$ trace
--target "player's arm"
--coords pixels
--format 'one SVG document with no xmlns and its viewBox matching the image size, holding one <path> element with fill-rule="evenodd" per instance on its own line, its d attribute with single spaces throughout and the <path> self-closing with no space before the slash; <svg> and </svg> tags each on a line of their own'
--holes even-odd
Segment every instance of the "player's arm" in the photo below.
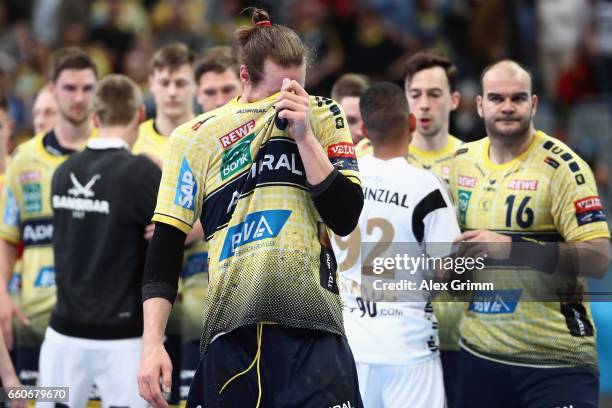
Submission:
<svg viewBox="0 0 612 408">
<path fill-rule="evenodd" d="M 314 204 L 322 219 L 333 232 L 341 236 L 346 236 L 354 229 L 358 221 L 363 205 L 363 193 L 360 186 L 350 180 L 334 168 L 313 131 L 310 124 L 310 103 L 309 96 L 297 81 L 284 79 L 279 97 L 275 105 L 278 112 L 278 117 L 287 120 L 289 124 L 289 131 L 296 142 L 305 169 L 307 181 L 310 186 Z M 340 200 L 344 203 L 341 212 L 337 204 Z"/>
<path fill-rule="evenodd" d="M 15 305 L 8 292 L 8 283 L 13 273 L 17 254 L 17 245 L 21 236 L 21 232 L 19 227 L 20 219 L 19 204 L 13 192 L 17 190 L 17 180 L 15 172 L 15 164 L 9 167 L 6 176 L 6 183 L 0 193 L 0 310 L 0 325 L 4 339 L 10 350 L 13 346 L 13 342 L 12 319 L 14 315 L 23 323 L 27 325 L 29 321 Z"/>
</svg>

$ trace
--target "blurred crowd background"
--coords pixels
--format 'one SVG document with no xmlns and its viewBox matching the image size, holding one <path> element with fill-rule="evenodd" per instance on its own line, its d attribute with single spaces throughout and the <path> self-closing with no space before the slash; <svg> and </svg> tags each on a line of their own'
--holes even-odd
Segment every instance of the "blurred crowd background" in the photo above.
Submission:
<svg viewBox="0 0 612 408">
<path fill-rule="evenodd" d="M 346 72 L 359 72 L 376 79 L 402 80 L 402 66 L 407 56 L 420 49 L 431 48 L 449 56 L 459 68 L 458 90 L 462 93 L 462 103 L 452 117 L 451 132 L 464 141 L 480 139 L 485 129 L 476 114 L 475 97 L 479 90 L 479 73 L 485 65 L 505 57 L 516 59 L 529 68 L 534 76 L 534 89 L 541 99 L 536 124 L 541 129 L 569 143 L 592 165 L 603 196 L 608 196 L 608 175 L 612 169 L 612 162 L 605 154 L 612 146 L 612 0 L 262 0 L 255 3 L 270 11 L 273 22 L 287 24 L 299 32 L 316 53 L 307 81 L 309 92 L 327 96 L 335 79 Z M 32 135 L 31 109 L 35 95 L 47 79 L 47 70 L 54 50 L 69 45 L 86 47 L 94 58 L 102 76 L 110 72 L 125 73 L 146 89 L 149 59 L 156 48 L 174 41 L 184 42 L 199 53 L 211 46 L 231 44 L 234 28 L 250 21 L 239 11 L 255 2 L 244 0 L 1 0 L 0 5 L 0 92 L 10 95 L 10 109 L 17 126 L 18 141 Z M 147 112 L 153 113 L 154 107 L 150 97 Z"/>
<path fill-rule="evenodd" d="M 461 106 L 452 116 L 451 133 L 465 141 L 479 139 L 485 135 L 481 121 L 476 114 L 475 97 L 479 91 L 479 73 L 487 64 L 506 57 L 516 59 L 533 72 L 535 92 L 541 97 L 535 125 L 539 128 L 569 143 L 592 167 L 610 216 L 612 197 L 608 175 L 612 168 L 612 0 L 263 0 L 256 2 L 241 0 L 0 0 L 0 92 L 9 97 L 11 114 L 16 123 L 16 141 L 32 137 L 32 104 L 37 93 L 48 79 L 47 71 L 54 51 L 64 46 L 80 46 L 86 48 L 96 61 L 101 76 L 113 72 L 127 74 L 146 90 L 150 58 L 157 47 L 176 41 L 184 42 L 199 54 L 210 46 L 231 44 L 236 26 L 251 23 L 239 12 L 246 6 L 257 5 L 269 10 L 274 23 L 288 24 L 297 31 L 317 53 L 306 82 L 309 93 L 327 96 L 335 79 L 347 72 L 363 73 L 374 79 L 387 79 L 402 83 L 402 64 L 410 54 L 424 48 L 434 49 L 450 57 L 459 68 L 458 90 L 462 93 Z M 602 337 L 612 339 L 612 316 L 609 303 L 605 312 L 596 310 L 604 304 L 594 308 L 599 315 Z M 612 391 L 612 368 L 602 367 L 602 389 Z M 602 364 L 612 365 L 612 344 L 601 343 Z M 149 117 L 155 112 L 152 100 L 148 98 Z M 607 291 L 612 287 L 612 274 L 608 274 Z"/>
</svg>

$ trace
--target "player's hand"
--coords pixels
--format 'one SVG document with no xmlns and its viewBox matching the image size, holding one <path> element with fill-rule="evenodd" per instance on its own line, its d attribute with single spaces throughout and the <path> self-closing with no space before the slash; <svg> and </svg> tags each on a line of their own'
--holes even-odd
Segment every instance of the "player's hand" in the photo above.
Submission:
<svg viewBox="0 0 612 408">
<path fill-rule="evenodd" d="M 147 240 L 151 240 L 154 234 L 155 229 L 155 225 L 153 222 L 145 227 L 144 239 Z"/>
<path fill-rule="evenodd" d="M 286 78 L 283 81 L 280 94 L 275 102 L 275 107 L 279 118 L 288 120 L 289 134 L 295 139 L 296 143 L 300 143 L 309 133 L 312 134 L 309 118 L 310 103 L 309 102 L 309 95 L 297 81 Z"/>
<path fill-rule="evenodd" d="M 171 390 L 171 385 L 172 363 L 163 343 L 150 344 L 143 342 L 141 357 L 140 367 L 138 375 L 139 395 L 155 408 L 168 408 L 168 404 L 161 391 L 168 394 Z"/>
<path fill-rule="evenodd" d="M 507 236 L 487 230 L 471 230 L 463 233 L 454 240 L 455 243 L 460 242 L 463 244 L 459 255 L 474 258 L 481 257 L 502 260 L 509 259 L 511 250 L 511 238 Z"/>
<path fill-rule="evenodd" d="M 18 388 L 23 387 L 17 376 L 13 372 L 12 374 L 4 377 L 2 377 L 2 386 L 5 388 Z M 12 408 L 27 408 L 27 400 L 12 400 L 10 406 Z"/>
<path fill-rule="evenodd" d="M 13 337 L 12 320 L 13 316 L 17 317 L 24 325 L 28 325 L 31 323 L 27 318 L 14 303 L 9 294 L 5 291 L 0 291 L 0 324 L 2 332 L 6 345 L 10 351 L 13 347 Z"/>
</svg>

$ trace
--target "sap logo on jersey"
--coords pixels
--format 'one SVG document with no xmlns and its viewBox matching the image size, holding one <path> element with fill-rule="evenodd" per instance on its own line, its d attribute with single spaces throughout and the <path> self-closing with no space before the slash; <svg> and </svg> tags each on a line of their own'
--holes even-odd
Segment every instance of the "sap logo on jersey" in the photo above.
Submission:
<svg viewBox="0 0 612 408">
<path fill-rule="evenodd" d="M 35 278 L 34 287 L 51 287 L 55 285 L 55 272 L 53 267 L 49 266 L 41 268 L 36 279 Z"/>
<path fill-rule="evenodd" d="M 475 291 L 468 310 L 476 313 L 489 314 L 513 314 L 521 296 L 522 289 L 510 289 L 508 290 L 486 291 Z"/>
<path fill-rule="evenodd" d="M 19 223 L 19 205 L 11 189 L 7 187 L 6 192 L 7 201 L 5 207 L 4 219 L 4 223 L 10 226 L 17 226 Z"/>
<path fill-rule="evenodd" d="M 224 135 L 219 138 L 219 140 L 224 150 L 229 147 L 246 136 L 254 130 L 255 126 L 255 120 L 251 120 L 244 124 Z"/>
<path fill-rule="evenodd" d="M 178 179 L 174 202 L 177 205 L 189 210 L 194 211 L 195 205 L 195 198 L 197 194 L 197 184 L 195 178 L 186 158 L 187 157 L 183 157 L 179 174 Z"/>
<path fill-rule="evenodd" d="M 221 261 L 234 255 L 236 249 L 246 244 L 265 239 L 276 238 L 284 226 L 291 213 L 291 210 L 269 210 L 267 211 L 256 212 L 247 215 L 244 221 L 228 229 L 219 260 Z"/>
</svg>

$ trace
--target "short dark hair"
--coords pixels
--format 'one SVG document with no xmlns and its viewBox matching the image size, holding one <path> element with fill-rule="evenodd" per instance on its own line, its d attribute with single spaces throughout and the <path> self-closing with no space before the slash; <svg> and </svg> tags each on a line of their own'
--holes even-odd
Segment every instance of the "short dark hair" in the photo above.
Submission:
<svg viewBox="0 0 612 408">
<path fill-rule="evenodd" d="M 419 72 L 429 68 L 438 67 L 442 68 L 445 72 L 448 81 L 450 92 L 455 92 L 458 72 L 456 66 L 447 58 L 432 51 L 422 51 L 416 53 L 409 57 L 404 66 L 404 79 L 409 82 Z"/>
<path fill-rule="evenodd" d="M 336 101 L 339 102 L 342 98 L 350 96 L 355 97 L 360 97 L 367 88 L 370 82 L 367 76 L 361 74 L 347 73 L 340 77 L 334 84 L 331 90 L 331 98 Z"/>
<path fill-rule="evenodd" d="M 503 63 L 507 63 L 514 64 L 526 72 L 530 79 L 531 83 L 531 87 L 530 92 L 533 93 L 533 76 L 530 70 L 520 63 L 514 60 L 510 59 L 505 59 L 498 61 L 494 62 L 488 65 L 482 70 L 479 83 L 480 85 L 480 93 L 482 94 L 484 91 L 483 80 L 486 73 L 496 66 Z"/>
<path fill-rule="evenodd" d="M 220 74 L 230 69 L 239 77 L 239 67 L 237 57 L 235 52 L 230 46 L 217 46 L 208 49 L 196 63 L 194 74 L 195 81 L 198 82 L 202 75 L 208 72 L 214 72 Z"/>
<path fill-rule="evenodd" d="M 150 72 L 167 69 L 174 71 L 184 65 L 193 65 L 195 61 L 195 54 L 186 44 L 177 42 L 166 45 L 158 49 L 153 55 L 150 66 Z"/>
<path fill-rule="evenodd" d="M 93 112 L 97 114 L 101 125 L 104 126 L 118 126 L 127 125 L 133 120 L 136 113 L 143 103 L 142 95 L 139 87 L 127 76 L 115 74 L 110 74 L 97 83 L 93 101 Z"/>
<path fill-rule="evenodd" d="M 62 71 L 70 69 L 79 70 L 91 69 L 96 77 L 98 74 L 96 66 L 89 54 L 79 47 L 68 47 L 60 50 L 56 55 L 51 72 L 51 79 L 54 83 L 58 79 Z"/>
<path fill-rule="evenodd" d="M 8 99 L 4 94 L 0 93 L 0 111 L 4 111 L 8 113 L 9 108 L 9 104 Z"/>
<path fill-rule="evenodd" d="M 402 88 L 395 83 L 387 82 L 379 82 L 367 88 L 361 96 L 359 105 L 364 124 L 367 131 L 373 144 L 386 138 L 395 136 L 401 132 L 404 132 L 408 124 L 409 113 L 408 102 Z"/>
</svg>

